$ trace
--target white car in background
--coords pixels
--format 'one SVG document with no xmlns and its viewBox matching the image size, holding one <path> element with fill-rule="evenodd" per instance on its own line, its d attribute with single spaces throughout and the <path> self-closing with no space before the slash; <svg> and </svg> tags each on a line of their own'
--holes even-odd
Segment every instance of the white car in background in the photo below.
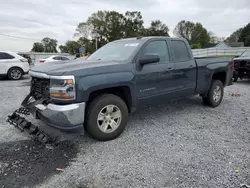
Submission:
<svg viewBox="0 0 250 188">
<path fill-rule="evenodd" d="M 9 79 L 13 80 L 17 80 L 21 79 L 24 74 L 27 74 L 30 68 L 28 61 L 29 60 L 21 56 L 14 52 L 8 51 L 0 51 L 0 76 L 8 76 Z"/>
<path fill-rule="evenodd" d="M 40 59 L 40 63 L 46 63 L 58 61 L 66 61 L 71 59 L 65 56 L 55 55 L 52 56 L 46 58 Z"/>
</svg>

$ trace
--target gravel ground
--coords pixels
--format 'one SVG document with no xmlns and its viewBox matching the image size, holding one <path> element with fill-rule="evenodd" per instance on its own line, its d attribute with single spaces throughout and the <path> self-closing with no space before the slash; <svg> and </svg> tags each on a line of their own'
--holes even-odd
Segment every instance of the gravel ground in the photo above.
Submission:
<svg viewBox="0 0 250 188">
<path fill-rule="evenodd" d="M 248 113 L 250 109 L 249 103 L 250 95 L 250 81 L 242 81 L 226 88 L 223 102 L 219 107 L 214 109 L 203 106 L 199 97 L 195 97 L 145 109 L 132 115 L 125 131 L 118 139 L 107 142 L 98 142 L 91 139 L 87 136 L 66 134 L 57 132 L 64 139 L 59 146 L 55 146 L 48 152 L 48 148 L 41 148 L 30 140 L 28 136 L 20 132 L 6 123 L 6 116 L 16 109 L 29 90 L 28 83 L 30 78 L 26 77 L 25 79 L 17 82 L 1 80 L 1 92 L 0 137 L 0 187 L 23 187 L 27 186 L 40 188 L 49 187 L 59 188 L 64 187 L 82 188 L 91 187 L 170 187 L 174 188 L 185 187 L 238 188 L 242 184 L 250 184 L 250 130 Z M 10 181 L 10 177 L 14 177 L 11 170 L 13 165 L 13 161 L 18 161 L 18 157 L 30 152 L 22 147 L 23 141 L 30 149 L 43 153 L 40 162 L 42 169 L 32 175 L 32 171 L 28 171 L 28 178 L 18 176 L 15 181 Z M 25 168 L 31 158 L 22 158 L 21 168 Z M 61 157 L 60 149 L 69 156 L 67 160 Z M 35 162 L 29 166 L 32 170 L 39 168 Z M 64 172 L 58 173 L 55 168 L 63 168 Z M 231 93 L 239 93 L 240 95 L 232 96 Z M 4 174 L 1 178 L 1 168 Z M 9 175 L 3 176 L 8 171 Z M 39 180 L 35 179 L 39 175 Z"/>
</svg>

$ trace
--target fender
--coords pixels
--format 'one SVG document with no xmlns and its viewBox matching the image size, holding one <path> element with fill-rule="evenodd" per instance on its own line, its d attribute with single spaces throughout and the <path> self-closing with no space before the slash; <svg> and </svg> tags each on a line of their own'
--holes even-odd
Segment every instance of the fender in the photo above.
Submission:
<svg viewBox="0 0 250 188">
<path fill-rule="evenodd" d="M 114 73 L 109 73 L 94 75 L 87 76 L 78 78 L 77 85 L 77 94 L 79 102 L 82 101 L 88 101 L 89 95 L 93 92 L 98 90 L 107 89 L 115 87 L 120 87 L 127 86 L 130 90 L 132 99 L 132 106 L 135 106 L 137 102 L 137 96 L 135 87 L 134 76 L 133 72 L 118 72 Z"/>
</svg>

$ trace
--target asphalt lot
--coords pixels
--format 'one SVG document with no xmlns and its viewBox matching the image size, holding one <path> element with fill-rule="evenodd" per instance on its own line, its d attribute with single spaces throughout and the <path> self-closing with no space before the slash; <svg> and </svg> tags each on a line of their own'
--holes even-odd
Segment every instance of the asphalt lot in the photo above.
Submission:
<svg viewBox="0 0 250 188">
<path fill-rule="evenodd" d="M 238 188 L 242 184 L 250 184 L 250 118 L 248 113 L 250 109 L 249 101 L 250 97 L 250 81 L 243 80 L 225 89 L 224 101 L 219 107 L 214 109 L 203 106 L 199 97 L 181 100 L 155 107 L 147 108 L 132 115 L 125 131 L 118 139 L 107 142 L 98 142 L 91 139 L 86 135 L 69 134 L 53 131 L 53 134 L 60 135 L 62 142 L 55 146 L 49 146 L 45 147 L 33 142 L 28 135 L 24 134 L 5 122 L 7 116 L 20 106 L 21 101 L 29 91 L 29 76 L 22 80 L 16 81 L 0 80 L 1 101 L 0 106 L 1 111 L 0 116 L 0 188 L 15 187 L 37 187 L 41 188 L 48 187 L 74 187 L 78 188 L 95 187 L 166 187 L 173 188 L 186 187 Z M 53 130 L 37 122 L 46 130 Z M 63 172 L 59 173 L 55 168 L 62 168 Z M 239 95 L 231 95 L 239 92 Z"/>
</svg>

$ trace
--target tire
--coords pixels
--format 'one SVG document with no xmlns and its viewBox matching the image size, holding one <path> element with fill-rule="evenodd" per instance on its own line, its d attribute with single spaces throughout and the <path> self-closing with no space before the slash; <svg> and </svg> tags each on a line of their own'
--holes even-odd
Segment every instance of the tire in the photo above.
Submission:
<svg viewBox="0 0 250 188">
<path fill-rule="evenodd" d="M 8 78 L 11 80 L 20 80 L 22 78 L 23 74 L 23 70 L 17 67 L 12 67 L 14 68 L 9 69 L 8 74 Z"/>
<path fill-rule="evenodd" d="M 237 82 L 237 81 L 239 77 L 238 76 L 233 78 L 233 82 Z"/>
<path fill-rule="evenodd" d="M 208 99 L 206 97 L 202 97 L 203 103 L 206 107 L 207 106 L 209 105 Z"/>
<path fill-rule="evenodd" d="M 206 106 L 207 105 L 211 107 L 216 107 L 220 105 L 224 95 L 224 87 L 221 81 L 219 80 L 212 80 L 212 82 L 210 88 L 208 92 L 207 97 L 203 97 L 202 100 L 203 98 L 203 102 Z"/>
<path fill-rule="evenodd" d="M 85 128 L 88 134 L 93 138 L 100 141 L 105 141 L 112 140 L 118 137 L 123 131 L 127 123 L 128 117 L 128 109 L 126 103 L 119 97 L 115 95 L 111 94 L 105 94 L 95 98 L 89 105 L 87 108 L 86 119 L 85 124 Z M 116 118 L 116 117 L 120 117 L 121 118 Z M 116 114 L 113 113 L 116 112 Z M 99 116 L 99 121 L 98 119 Z"/>
</svg>

